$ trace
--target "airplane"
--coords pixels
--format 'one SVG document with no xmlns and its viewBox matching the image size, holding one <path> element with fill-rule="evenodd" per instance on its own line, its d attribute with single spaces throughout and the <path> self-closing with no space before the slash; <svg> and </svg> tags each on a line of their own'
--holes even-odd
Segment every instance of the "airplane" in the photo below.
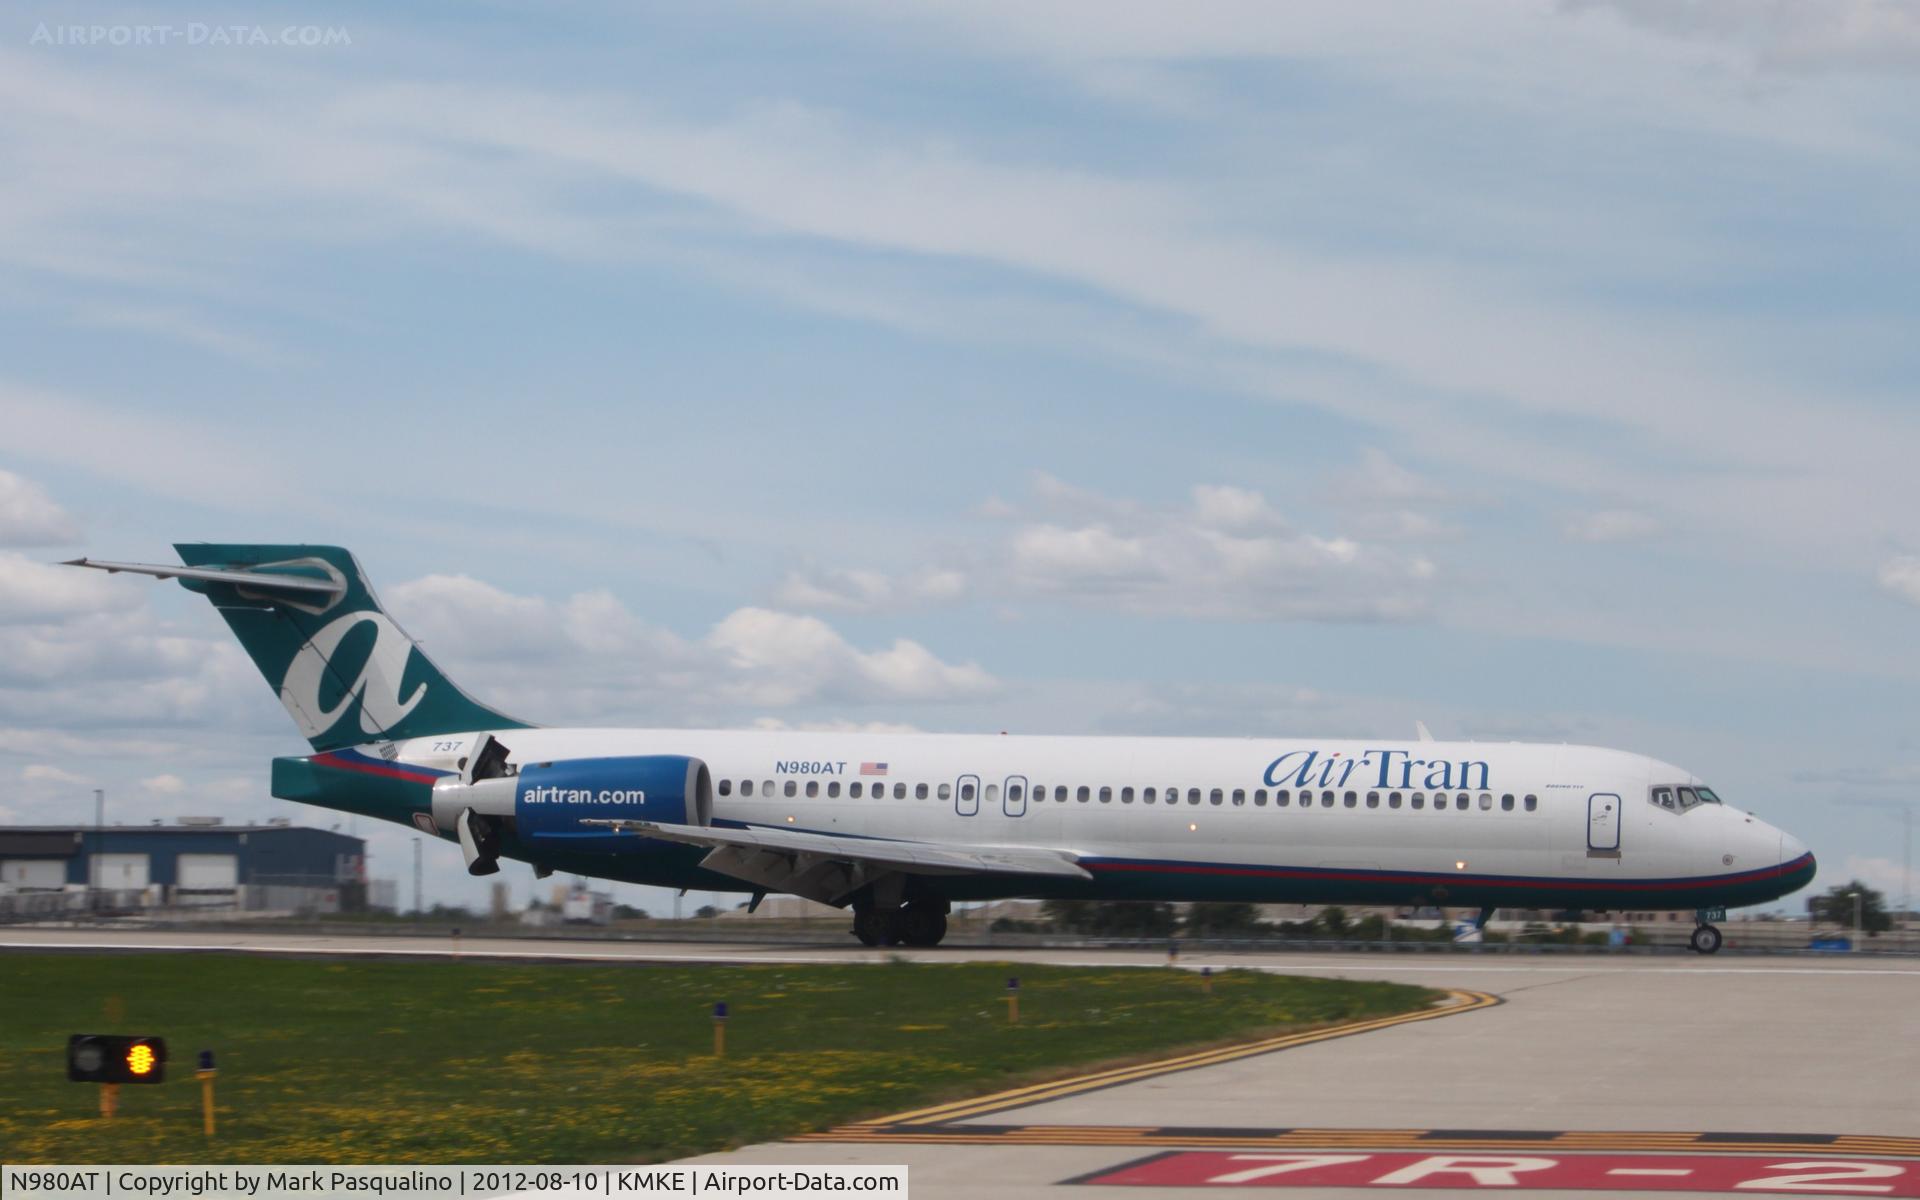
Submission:
<svg viewBox="0 0 1920 1200">
<path fill-rule="evenodd" d="M 864 945 L 938 945 L 954 901 L 1012 898 L 1440 906 L 1479 910 L 1478 926 L 1498 907 L 1564 910 L 1695 910 L 1692 950 L 1717 952 L 1723 910 L 1787 896 L 1813 880 L 1816 859 L 1798 838 L 1728 804 L 1689 771 L 1639 754 L 1581 745 L 1434 741 L 1422 724 L 1419 740 L 1034 736 L 540 727 L 506 716 L 456 687 L 382 608 L 353 554 L 333 546 L 178 543 L 179 566 L 74 559 L 69 565 L 173 579 L 210 599 L 274 689 L 313 751 L 272 760 L 273 796 L 396 822 L 459 845 L 471 874 L 495 873 L 502 858 L 530 863 L 539 877 L 557 871 L 671 888 L 750 893 L 750 911 L 769 893 L 792 894 L 853 911 L 852 932 Z"/>
</svg>

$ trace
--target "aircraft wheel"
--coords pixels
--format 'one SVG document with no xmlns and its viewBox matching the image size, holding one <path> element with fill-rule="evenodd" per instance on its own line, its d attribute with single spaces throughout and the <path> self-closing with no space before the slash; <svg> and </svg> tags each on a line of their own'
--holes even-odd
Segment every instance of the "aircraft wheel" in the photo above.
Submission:
<svg viewBox="0 0 1920 1200">
<path fill-rule="evenodd" d="M 1718 928 L 1710 924 L 1702 924 L 1695 928 L 1690 939 L 1690 946 L 1696 953 L 1707 955 L 1717 952 L 1723 944 L 1723 937 Z"/>
<path fill-rule="evenodd" d="M 871 908 L 856 910 L 852 932 L 863 945 L 870 947 L 877 947 L 887 941 L 892 914 Z"/>
<path fill-rule="evenodd" d="M 901 912 L 902 940 L 906 945 L 917 947 L 931 947 L 940 943 L 946 933 L 947 921 L 946 916 L 935 909 L 910 904 Z"/>
</svg>

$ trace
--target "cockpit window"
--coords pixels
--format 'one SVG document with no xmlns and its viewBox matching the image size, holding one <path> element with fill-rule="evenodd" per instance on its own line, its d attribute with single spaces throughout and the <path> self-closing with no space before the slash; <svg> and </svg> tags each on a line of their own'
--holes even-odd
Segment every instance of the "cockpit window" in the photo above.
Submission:
<svg viewBox="0 0 1920 1200">
<path fill-rule="evenodd" d="M 1682 811 L 1687 811 L 1701 803 L 1694 789 L 1689 787 L 1676 788 L 1679 805 Z"/>
<path fill-rule="evenodd" d="M 1665 787 L 1657 787 L 1652 790 L 1650 799 L 1654 805 L 1672 811 L 1677 811 L 1677 806 L 1674 799 L 1672 789 Z"/>
<path fill-rule="evenodd" d="M 1709 804 L 1721 804 L 1722 802 L 1718 796 L 1711 789 L 1704 787 L 1700 787 L 1696 789 L 1700 803 Z"/>
</svg>

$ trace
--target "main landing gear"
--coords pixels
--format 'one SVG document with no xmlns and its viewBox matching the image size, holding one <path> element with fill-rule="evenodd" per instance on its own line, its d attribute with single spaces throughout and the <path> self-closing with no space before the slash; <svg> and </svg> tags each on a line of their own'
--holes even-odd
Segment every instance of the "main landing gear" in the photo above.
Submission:
<svg viewBox="0 0 1920 1200">
<path fill-rule="evenodd" d="M 1689 940 L 1689 946 L 1694 952 L 1704 955 L 1709 955 L 1718 951 L 1723 943 L 1723 937 L 1720 930 L 1714 925 L 1702 922 L 1694 929 Z"/>
<path fill-rule="evenodd" d="M 895 945 L 914 947 L 931 947 L 940 943 L 947 930 L 947 913 L 950 907 L 946 901 L 915 900 L 886 909 L 871 903 L 855 904 L 853 933 L 863 945 L 871 947 Z"/>
</svg>

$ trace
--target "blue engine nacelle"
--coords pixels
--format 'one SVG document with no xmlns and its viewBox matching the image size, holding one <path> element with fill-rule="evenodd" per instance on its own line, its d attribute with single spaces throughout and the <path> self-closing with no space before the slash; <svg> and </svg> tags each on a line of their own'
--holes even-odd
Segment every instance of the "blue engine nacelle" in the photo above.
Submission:
<svg viewBox="0 0 1920 1200">
<path fill-rule="evenodd" d="M 520 837 L 530 840 L 567 835 L 608 836 L 608 829 L 580 825 L 582 820 L 629 819 L 667 824 L 708 825 L 712 815 L 712 785 L 705 762 L 684 756 L 662 755 L 561 760 L 526 765 L 515 778 L 514 821 Z"/>
<path fill-rule="evenodd" d="M 527 764 L 517 773 L 463 783 L 453 778 L 435 785 L 431 814 L 437 828 L 451 832 L 458 830 L 472 870 L 476 861 L 491 861 L 504 822 L 526 847 L 593 853 L 630 853 L 641 844 L 633 834 L 582 824 L 586 820 L 640 820 L 664 824 L 707 825 L 711 822 L 713 791 L 709 769 L 702 760 L 674 755 L 570 759 Z"/>
</svg>

